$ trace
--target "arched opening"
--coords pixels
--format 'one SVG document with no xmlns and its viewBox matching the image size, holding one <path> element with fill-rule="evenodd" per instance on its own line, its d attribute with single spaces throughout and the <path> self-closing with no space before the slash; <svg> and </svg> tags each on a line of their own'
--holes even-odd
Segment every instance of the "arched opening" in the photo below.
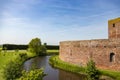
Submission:
<svg viewBox="0 0 120 80">
<path fill-rule="evenodd" d="M 114 53 L 110 53 L 110 62 L 113 62 L 115 59 L 115 54 Z"/>
<path fill-rule="evenodd" d="M 113 27 L 115 27 L 115 23 L 114 22 Z"/>
</svg>

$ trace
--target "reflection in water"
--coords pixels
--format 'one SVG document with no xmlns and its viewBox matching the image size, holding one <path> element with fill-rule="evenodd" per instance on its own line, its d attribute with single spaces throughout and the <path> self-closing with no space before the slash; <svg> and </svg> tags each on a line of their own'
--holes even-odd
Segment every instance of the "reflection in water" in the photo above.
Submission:
<svg viewBox="0 0 120 80">
<path fill-rule="evenodd" d="M 64 71 L 62 70 L 56 69 L 50 66 L 49 64 L 49 60 L 50 56 L 45 56 L 43 57 L 36 57 L 26 61 L 23 66 L 25 70 L 29 71 L 31 69 L 32 65 L 36 65 L 36 68 L 44 68 L 44 72 L 49 75 L 45 76 L 43 80 L 85 80 L 85 76 L 83 75 L 79 75 L 69 72 Z"/>
<path fill-rule="evenodd" d="M 59 80 L 86 80 L 86 76 L 84 75 L 80 75 L 69 72 L 61 70 L 59 70 Z"/>
</svg>

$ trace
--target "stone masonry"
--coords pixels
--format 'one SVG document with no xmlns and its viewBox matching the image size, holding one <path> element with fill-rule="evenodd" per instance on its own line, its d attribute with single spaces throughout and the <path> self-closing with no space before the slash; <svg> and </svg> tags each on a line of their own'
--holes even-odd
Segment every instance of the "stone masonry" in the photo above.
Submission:
<svg viewBox="0 0 120 80">
<path fill-rule="evenodd" d="M 73 41 L 66 41 L 60 42 L 60 54 L 59 56 L 61 60 L 74 64 L 76 64 L 80 66 L 86 66 L 87 62 L 92 58 L 94 61 L 97 67 L 103 69 L 113 70 L 120 71 L 120 18 L 116 18 L 116 19 L 109 20 L 108 23 L 108 30 L 109 38 L 107 39 L 90 40 Z"/>
</svg>

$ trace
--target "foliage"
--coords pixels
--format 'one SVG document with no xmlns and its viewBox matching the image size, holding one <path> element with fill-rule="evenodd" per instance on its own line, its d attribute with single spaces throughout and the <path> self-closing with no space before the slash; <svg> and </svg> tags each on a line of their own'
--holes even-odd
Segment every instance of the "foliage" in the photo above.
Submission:
<svg viewBox="0 0 120 80">
<path fill-rule="evenodd" d="M 96 69 L 95 64 L 96 63 L 92 61 L 94 60 L 90 60 L 87 64 L 86 72 L 88 75 L 87 74 L 88 80 L 99 80 L 100 72 Z"/>
<path fill-rule="evenodd" d="M 3 53 L 5 52 L 1 52 L 0 55 L 0 80 L 5 80 L 7 75 L 9 78 L 9 73 L 12 77 L 13 75 L 11 74 L 15 73 L 15 76 L 17 71 L 15 70 L 18 70 L 19 73 L 19 70 L 17 69 L 15 68 L 19 68 L 20 69 L 21 66 L 26 59 L 27 59 L 31 58 L 35 56 L 33 53 L 28 52 L 25 50 L 19 50 L 19 52 L 15 52 L 15 50 L 7 50 L 7 52 Z M 18 64 L 22 64 L 20 65 Z"/>
<path fill-rule="evenodd" d="M 21 75 L 22 69 L 22 63 L 20 61 L 16 60 L 17 61 L 10 61 L 6 66 L 4 69 L 3 74 L 4 74 L 4 78 L 7 80 L 15 80 L 15 79 L 20 77 L 22 74 Z"/>
<path fill-rule="evenodd" d="M 28 47 L 28 45 L 23 45 L 11 44 L 3 44 L 3 51 L 5 46 L 7 49 L 8 50 L 16 50 L 17 49 L 22 50 L 26 50 Z"/>
<path fill-rule="evenodd" d="M 16 59 L 14 61 L 12 60 L 9 61 L 4 68 L 3 75 L 6 80 L 15 80 L 15 79 L 20 77 L 22 74 L 22 65 L 24 61 L 28 58 L 26 53 L 20 53 Z"/>
<path fill-rule="evenodd" d="M 45 46 L 43 45 L 41 45 L 40 48 L 40 53 L 36 54 L 39 55 L 45 55 L 47 52 L 47 50 Z"/>
<path fill-rule="evenodd" d="M 33 69 L 35 70 L 31 70 L 28 72 L 24 70 L 23 72 L 22 70 L 22 78 L 21 76 L 20 80 L 42 80 L 42 78 L 47 74 L 44 74 L 43 69 Z"/>
<path fill-rule="evenodd" d="M 44 43 L 44 46 L 47 46 L 47 43 Z"/>
<path fill-rule="evenodd" d="M 26 53 L 20 53 L 19 55 L 20 59 L 24 62 L 27 58 L 28 60 L 28 57 Z"/>
<path fill-rule="evenodd" d="M 47 50 L 59 50 L 59 45 L 46 45 Z"/>
<path fill-rule="evenodd" d="M 46 53 L 46 49 L 44 45 L 43 47 L 41 44 L 41 40 L 39 38 L 36 38 L 32 39 L 29 43 L 29 48 L 30 52 L 35 53 L 37 54 L 35 55 L 42 55 Z"/>
</svg>

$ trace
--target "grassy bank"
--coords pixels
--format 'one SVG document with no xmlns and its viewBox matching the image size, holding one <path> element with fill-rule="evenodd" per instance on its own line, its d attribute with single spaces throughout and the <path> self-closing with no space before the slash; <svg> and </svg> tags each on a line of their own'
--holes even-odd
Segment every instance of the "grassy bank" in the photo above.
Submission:
<svg viewBox="0 0 120 80">
<path fill-rule="evenodd" d="M 61 60 L 60 60 L 58 56 L 53 56 L 49 59 L 49 63 L 54 67 L 62 69 L 68 71 L 80 74 L 86 74 L 86 68 L 85 67 L 81 67 L 76 65 L 65 62 Z M 100 70 L 99 68 L 99 70 L 101 74 L 101 75 L 108 76 L 116 80 L 120 80 L 120 72 L 118 72 L 107 70 Z"/>
<path fill-rule="evenodd" d="M 60 60 L 58 56 L 53 56 L 49 59 L 49 63 L 54 67 L 60 68 L 60 69 L 72 72 L 80 74 L 78 73 L 81 73 L 85 74 L 85 68 L 72 64 L 65 62 L 61 60 Z"/>
<path fill-rule="evenodd" d="M 116 80 L 120 80 L 120 72 L 113 71 L 107 70 L 99 70 L 103 76 L 104 75 L 109 76 Z"/>
<path fill-rule="evenodd" d="M 1 51 L 0 54 L 0 80 L 6 80 L 2 77 L 3 75 L 3 73 L 2 73 L 5 66 L 7 64 L 11 61 L 15 61 L 20 55 L 21 54 L 25 53 L 26 55 L 27 53 L 27 59 L 37 56 L 33 53 L 31 53 L 26 50 L 17 50 L 19 51 L 13 50 L 7 50 L 5 51 Z M 59 52 L 59 50 L 47 50 L 47 55 L 58 54 Z"/>
</svg>

